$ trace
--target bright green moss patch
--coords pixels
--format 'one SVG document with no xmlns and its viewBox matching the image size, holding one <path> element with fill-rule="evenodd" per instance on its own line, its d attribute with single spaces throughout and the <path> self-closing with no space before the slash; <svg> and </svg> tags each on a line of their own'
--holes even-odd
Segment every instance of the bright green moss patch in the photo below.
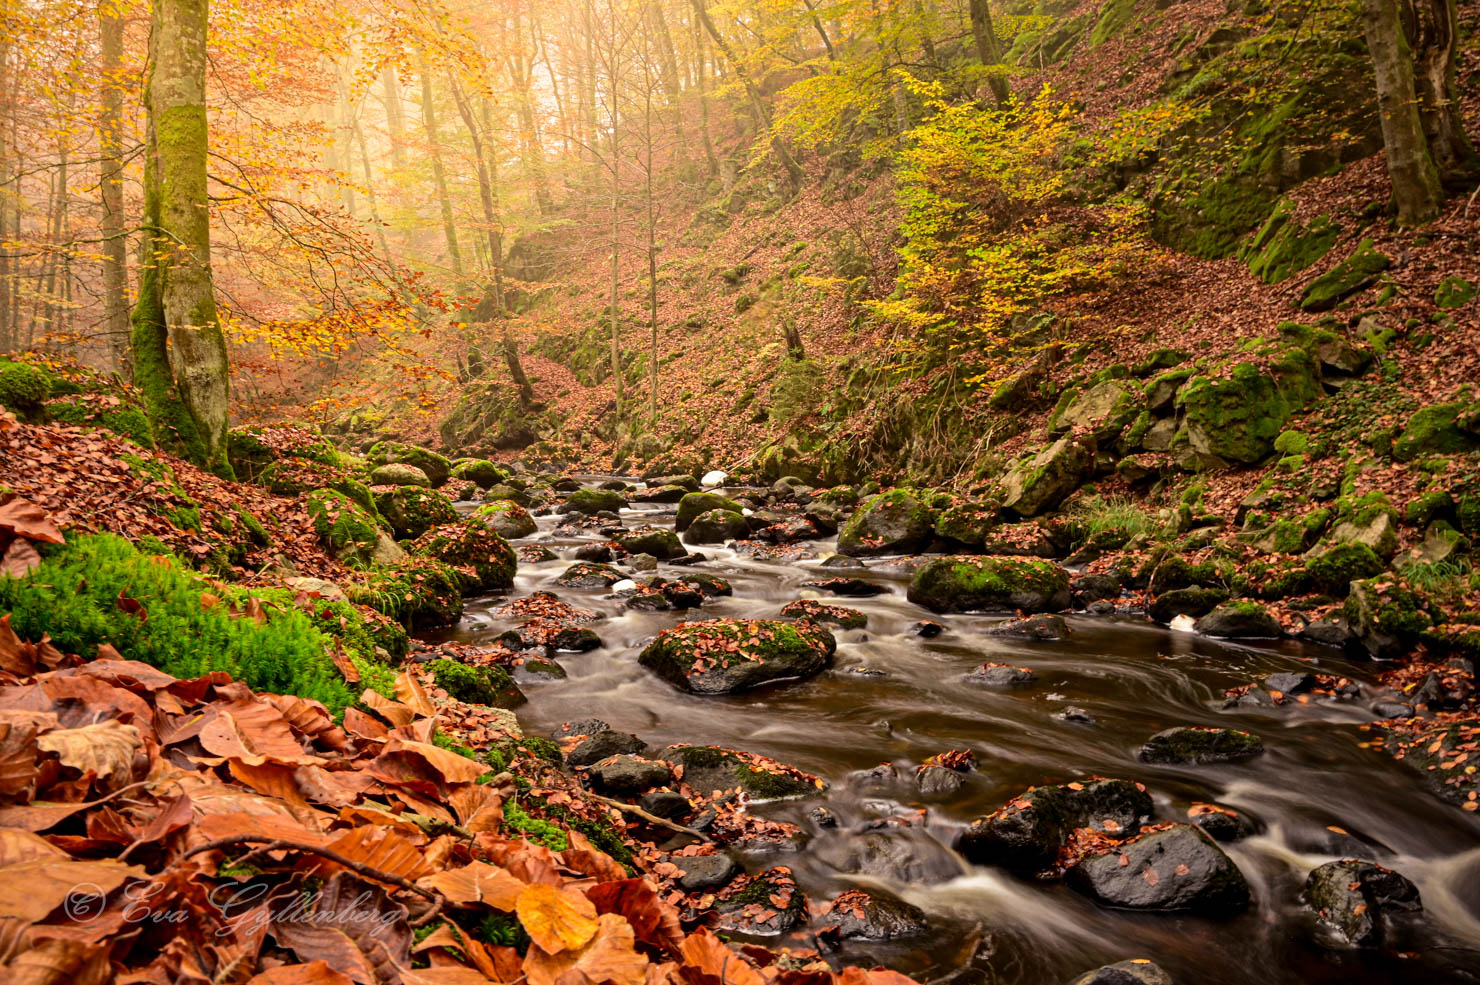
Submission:
<svg viewBox="0 0 1480 985">
<path fill-rule="evenodd" d="M 443 659 L 434 661 L 429 666 L 435 684 L 447 692 L 450 697 L 465 703 L 512 709 L 526 700 L 507 671 L 499 667 L 475 665 Z"/>
</svg>

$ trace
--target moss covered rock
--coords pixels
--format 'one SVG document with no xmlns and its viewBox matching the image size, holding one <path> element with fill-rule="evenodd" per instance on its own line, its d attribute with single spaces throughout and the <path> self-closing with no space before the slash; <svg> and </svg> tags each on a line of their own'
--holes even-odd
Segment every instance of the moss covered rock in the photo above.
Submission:
<svg viewBox="0 0 1480 985">
<path fill-rule="evenodd" d="M 691 521 L 684 533 L 683 540 L 690 544 L 703 544 L 722 543 L 729 540 L 744 538 L 749 533 L 749 525 L 744 516 L 737 512 L 723 509 L 713 509 L 700 514 Z"/>
<path fill-rule="evenodd" d="M 392 463 L 374 468 L 369 479 L 372 485 L 415 486 L 430 488 L 432 484 L 426 473 L 418 467 L 403 463 Z"/>
<path fill-rule="evenodd" d="M 740 789 L 750 800 L 780 800 L 814 795 L 826 789 L 826 783 L 815 776 L 765 757 L 742 751 L 713 746 L 673 744 L 658 752 L 656 758 L 682 768 L 682 778 L 694 791 L 707 794 L 717 790 Z"/>
<path fill-rule="evenodd" d="M 1187 382 L 1178 393 L 1177 402 L 1184 414 L 1185 430 L 1192 448 L 1199 454 L 1231 462 L 1257 463 L 1273 452 L 1273 443 L 1294 411 L 1274 379 L 1251 363 L 1243 362 L 1235 365 L 1226 376 L 1197 376 Z"/>
<path fill-rule="evenodd" d="M 446 457 L 420 446 L 384 440 L 372 446 L 365 457 L 371 466 L 381 466 L 389 464 L 404 464 L 413 466 L 425 473 L 434 488 L 445 483 L 451 474 L 452 464 Z"/>
<path fill-rule="evenodd" d="M 933 533 L 933 512 L 913 495 L 905 490 L 895 490 L 869 498 L 859 507 L 839 531 L 838 552 L 855 557 L 910 553 L 926 547 Z"/>
<path fill-rule="evenodd" d="M 1135 418 L 1140 409 L 1138 399 L 1131 382 L 1111 379 L 1100 382 L 1076 397 L 1070 404 L 1050 420 L 1050 430 L 1057 432 L 1089 433 L 1098 444 L 1106 444 L 1118 436 Z"/>
<path fill-rule="evenodd" d="M 1069 437 L 1059 439 L 1030 458 L 1021 461 L 1002 477 L 1003 508 L 1021 516 L 1035 516 L 1058 507 L 1066 497 L 1080 486 L 1094 464 L 1093 453 L 1081 443 Z"/>
<path fill-rule="evenodd" d="M 1435 304 L 1442 309 L 1456 309 L 1468 304 L 1477 295 L 1477 284 L 1457 275 L 1449 275 L 1442 280 L 1435 294 Z"/>
<path fill-rule="evenodd" d="M 454 480 L 476 483 L 481 489 L 488 489 L 505 481 L 507 473 L 490 461 L 479 459 L 458 460 L 453 466 L 449 477 Z"/>
<path fill-rule="evenodd" d="M 1202 764 L 1240 761 L 1262 755 L 1265 745 L 1257 735 L 1234 729 L 1183 726 L 1165 730 L 1154 735 L 1141 747 L 1138 756 L 1143 762 L 1162 764 Z"/>
<path fill-rule="evenodd" d="M 411 628 L 423 628 L 454 624 L 461 616 L 463 607 L 462 596 L 473 580 L 453 567 L 426 557 L 413 557 L 393 565 L 373 568 L 346 584 L 345 591 L 352 602 L 369 607 Z"/>
<path fill-rule="evenodd" d="M 643 526 L 620 532 L 615 538 L 617 544 L 629 554 L 647 554 L 661 561 L 684 557 L 688 553 L 674 532 L 666 528 L 651 526 Z"/>
<path fill-rule="evenodd" d="M 438 526 L 426 532 L 408 547 L 412 554 L 430 557 L 457 568 L 470 568 L 476 573 L 477 589 L 488 591 L 512 587 L 517 566 L 517 558 L 513 549 L 491 524 L 481 517 L 473 516 L 454 523 Z"/>
<path fill-rule="evenodd" d="M 1427 601 L 1420 595 L 1402 586 L 1389 575 L 1353 582 L 1342 611 L 1359 644 L 1370 656 L 1380 659 L 1391 659 L 1402 655 L 1416 643 L 1420 635 L 1434 624 Z"/>
<path fill-rule="evenodd" d="M 868 619 L 865 613 L 850 608 L 821 602 L 814 599 L 802 599 L 787 604 L 780 612 L 781 618 L 804 619 L 824 625 L 831 625 L 845 630 L 862 629 L 867 626 Z"/>
<path fill-rule="evenodd" d="M 936 520 L 935 531 L 940 537 L 969 546 L 978 547 L 985 544 L 990 534 L 1001 522 L 999 508 L 992 502 L 959 502 L 945 509 Z"/>
<path fill-rule="evenodd" d="M 736 501 L 718 493 L 703 492 L 687 493 L 679 502 L 674 528 L 681 533 L 687 530 L 696 518 L 711 511 L 720 510 L 736 514 L 742 514 L 743 507 Z"/>
<path fill-rule="evenodd" d="M 1317 588 L 1329 594 L 1343 596 L 1347 594 L 1352 583 L 1381 573 L 1385 568 L 1382 558 L 1368 544 L 1357 542 L 1349 542 L 1332 546 L 1310 557 L 1306 562 L 1305 571 Z"/>
<path fill-rule="evenodd" d="M 565 570 L 556 580 L 556 584 L 566 587 L 583 588 L 608 588 L 626 578 L 622 573 L 609 565 L 595 562 L 578 562 Z"/>
<path fill-rule="evenodd" d="M 42 369 L 23 363 L 0 359 L 0 406 L 11 411 L 24 420 L 40 420 L 44 405 L 51 391 L 50 377 Z"/>
<path fill-rule="evenodd" d="M 1248 908 L 1252 897 L 1246 880 L 1231 858 L 1193 824 L 1176 824 L 1169 828 L 1142 834 L 1082 860 L 1066 873 L 1067 884 L 1102 904 L 1119 908 L 1156 911 L 1191 911 L 1207 914 L 1227 914 Z"/>
<path fill-rule="evenodd" d="M 1388 268 L 1391 262 L 1390 258 L 1376 249 L 1371 240 L 1365 239 L 1359 243 L 1354 253 L 1307 286 L 1300 298 L 1300 306 L 1303 310 L 1312 312 L 1329 310 L 1349 295 L 1371 283 L 1377 276 Z"/>
<path fill-rule="evenodd" d="M 1313 265 L 1325 257 L 1340 236 L 1341 228 L 1329 215 L 1319 215 L 1306 225 L 1293 218 L 1293 204 L 1286 198 L 1271 214 L 1265 224 L 1240 253 L 1253 274 L 1268 284 L 1281 283 Z"/>
<path fill-rule="evenodd" d="M 440 658 L 428 664 L 435 684 L 454 699 L 465 703 L 509 709 L 524 704 L 527 699 L 507 671 L 501 667 L 476 665 Z"/>
<path fill-rule="evenodd" d="M 1302 896 L 1323 927 L 1339 936 L 1341 943 L 1358 947 L 1380 947 L 1384 942 L 1389 923 L 1395 915 L 1422 910 L 1418 887 L 1400 874 L 1377 864 L 1359 859 L 1346 859 L 1328 862 L 1313 869 L 1307 878 Z"/>
<path fill-rule="evenodd" d="M 512 500 L 495 500 L 485 503 L 474 511 L 473 516 L 492 525 L 500 536 L 511 539 L 530 536 L 537 531 L 536 521 L 526 509 Z"/>
<path fill-rule="evenodd" d="M 377 560 L 386 560 L 381 555 L 382 542 L 386 537 L 377 520 L 343 494 L 333 490 L 315 490 L 308 495 L 305 506 L 317 536 L 336 558 L 352 567 L 363 567 Z"/>
<path fill-rule="evenodd" d="M 932 559 L 915 572 L 907 591 L 908 600 L 937 612 L 1004 611 L 1050 612 L 1070 606 L 1069 574 L 1053 562 L 1012 557 L 966 556 L 946 556 Z"/>
<path fill-rule="evenodd" d="M 454 522 L 458 519 L 458 514 L 450 499 L 438 491 L 415 486 L 403 486 L 375 493 L 376 507 L 400 539 L 415 539 L 433 527 Z"/>
<path fill-rule="evenodd" d="M 1393 444 L 1393 456 L 1404 463 L 1430 456 L 1480 451 L 1480 436 L 1460 426 L 1460 419 L 1467 413 L 1473 413 L 1475 405 L 1457 401 L 1424 407 L 1412 414 L 1404 430 Z"/>
<path fill-rule="evenodd" d="M 228 436 L 228 459 L 237 478 L 244 481 L 261 481 L 262 472 L 280 460 L 299 460 L 303 462 L 336 467 L 341 465 L 341 457 L 332 444 L 314 428 L 296 424 L 272 424 L 268 425 L 245 425 L 230 429 Z"/>
<path fill-rule="evenodd" d="M 567 496 L 562 512 L 573 511 L 588 515 L 593 515 L 600 512 L 617 512 L 627 505 L 625 497 L 619 492 L 613 490 L 597 489 L 577 489 Z"/>
<path fill-rule="evenodd" d="M 675 687 L 697 694 L 728 694 L 770 683 L 813 676 L 830 666 L 836 646 L 832 633 L 814 623 L 743 620 L 713 620 L 679 625 L 660 634 L 640 653 L 639 662 Z"/>
</svg>

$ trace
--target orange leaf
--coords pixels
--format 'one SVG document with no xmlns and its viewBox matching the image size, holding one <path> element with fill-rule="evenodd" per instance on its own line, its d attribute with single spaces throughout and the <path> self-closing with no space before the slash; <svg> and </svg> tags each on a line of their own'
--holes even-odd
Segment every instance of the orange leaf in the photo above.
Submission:
<svg viewBox="0 0 1480 985">
<path fill-rule="evenodd" d="M 597 915 L 595 907 L 584 895 L 573 889 L 559 889 L 545 884 L 535 884 L 525 888 L 518 897 L 516 911 L 520 921 L 533 942 L 548 955 L 556 955 L 568 949 L 576 949 L 586 944 L 597 933 Z"/>
</svg>

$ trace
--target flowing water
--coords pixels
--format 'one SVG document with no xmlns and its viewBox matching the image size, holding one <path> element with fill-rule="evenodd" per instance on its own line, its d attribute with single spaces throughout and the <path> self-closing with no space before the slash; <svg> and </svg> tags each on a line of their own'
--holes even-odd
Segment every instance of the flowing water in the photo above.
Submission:
<svg viewBox="0 0 1480 985">
<path fill-rule="evenodd" d="M 697 569 L 728 579 L 735 593 L 690 611 L 629 611 L 604 591 L 553 587 L 579 545 L 600 537 L 555 537 L 556 517 L 542 517 L 539 532 L 521 543 L 542 543 L 562 560 L 520 565 L 515 595 L 545 590 L 604 616 L 593 625 L 605 645 L 592 653 L 557 655 L 569 678 L 524 685 L 530 701 L 517 712 L 527 733 L 546 736 L 563 722 L 596 717 L 657 747 L 673 742 L 712 744 L 758 752 L 824 777 L 830 788 L 813 800 L 754 805 L 755 813 L 797 823 L 809 836 L 799 850 L 737 858 L 751 871 L 787 864 L 809 896 L 822 901 L 853 885 L 886 889 L 926 911 L 933 929 L 922 938 L 846 946 L 842 956 L 852 963 L 882 963 L 926 980 L 959 972 L 960 980 L 1047 985 L 1115 960 L 1151 957 L 1180 984 L 1480 982 L 1480 819 L 1430 795 L 1414 771 L 1367 747 L 1374 665 L 1343 661 L 1331 650 L 1285 642 L 1243 646 L 1157 628 L 1136 617 L 1073 616 L 1065 642 L 1022 642 L 983 635 L 1001 616 L 932 614 L 905 599 L 906 567 L 870 560 L 867 571 L 821 569 L 818 561 L 762 561 L 710 546 L 699 568 L 659 567 L 666 578 Z M 1058 882 L 1038 882 L 963 862 L 949 847 L 954 832 L 1032 785 L 1060 783 L 1096 774 L 1139 780 L 1156 800 L 1156 820 L 1183 820 L 1192 801 L 1216 801 L 1258 822 L 1259 833 L 1223 847 L 1243 871 L 1256 899 L 1249 911 L 1230 919 L 1103 908 Z M 812 593 L 801 582 L 837 574 L 858 575 L 889 590 L 873 599 L 829 599 L 868 614 L 867 629 L 839 632 L 834 668 L 817 677 L 725 698 L 680 693 L 638 666 L 637 655 L 647 639 L 687 618 L 774 618 L 785 603 Z M 1299 898 L 1306 873 L 1323 862 L 1356 855 L 1402 872 L 1420 888 L 1425 910 L 1417 945 L 1400 955 L 1319 948 Z M 1152 733 L 1176 725 L 1234 726 L 1262 736 L 1267 753 L 1244 764 L 1154 767 L 1137 761 L 1136 750 Z M 1348 676 L 1365 687 L 1357 699 L 1224 710 L 1223 690 L 1291 669 Z M 861 785 L 851 774 L 888 762 L 907 779 L 916 763 L 947 749 L 971 749 L 979 764 L 960 791 L 940 801 L 924 801 L 912 785 Z M 516 623 L 490 614 L 499 599 L 470 600 L 460 626 L 440 637 L 485 644 Z M 987 660 L 1031 667 L 1039 680 L 1027 687 L 999 691 L 969 684 L 964 675 Z M 641 506 L 622 512 L 625 524 L 672 525 L 674 507 Z M 927 808 L 925 824 L 886 827 L 868 822 L 917 812 Z M 838 816 L 836 829 L 820 829 L 807 815 L 820 802 Z M 926 617 L 947 627 L 936 639 L 922 639 L 907 630 Z M 1062 717 L 1069 705 L 1088 711 L 1093 724 Z"/>
</svg>

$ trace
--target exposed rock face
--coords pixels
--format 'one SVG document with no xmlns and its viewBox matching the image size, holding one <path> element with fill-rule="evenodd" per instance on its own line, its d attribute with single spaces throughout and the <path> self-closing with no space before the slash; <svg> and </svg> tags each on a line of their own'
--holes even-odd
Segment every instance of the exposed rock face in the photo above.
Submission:
<svg viewBox="0 0 1480 985">
<path fill-rule="evenodd" d="M 1251 900 L 1248 884 L 1233 861 L 1193 825 L 1181 824 L 1132 838 L 1106 853 L 1090 856 L 1068 871 L 1065 879 L 1071 887 L 1106 905 L 1143 910 L 1190 910 L 1213 915 L 1246 909 Z"/>
<path fill-rule="evenodd" d="M 1003 507 L 1022 516 L 1034 516 L 1055 508 L 1081 484 L 1093 464 L 1093 454 L 1073 438 L 1064 437 L 1012 469 L 1002 479 Z"/>
<path fill-rule="evenodd" d="M 1135 396 L 1125 381 L 1107 380 L 1092 387 L 1077 397 L 1052 423 L 1054 429 L 1077 432 L 1088 432 L 1098 444 L 1103 445 L 1113 441 L 1135 417 L 1139 410 Z"/>
<path fill-rule="evenodd" d="M 491 523 L 500 534 L 508 539 L 526 537 L 536 532 L 537 524 L 527 510 L 515 502 L 508 500 L 499 500 L 485 503 L 475 511 L 474 516 Z"/>
<path fill-rule="evenodd" d="M 957 847 L 968 860 L 978 864 L 995 864 L 1018 870 L 1036 871 L 1053 863 L 1059 851 L 1075 829 L 1086 827 L 1115 834 L 1135 830 L 1153 809 L 1152 799 L 1139 785 L 1126 780 L 1104 779 L 1031 789 L 988 816 L 977 820 L 962 834 Z"/>
<path fill-rule="evenodd" d="M 1308 875 L 1304 890 L 1305 901 L 1316 914 L 1322 926 L 1338 938 L 1338 942 L 1361 947 L 1381 947 L 1389 921 L 1395 914 L 1422 910 L 1422 904 L 1417 888 L 1400 874 L 1368 861 L 1350 859 L 1330 862 L 1316 868 Z"/>
<path fill-rule="evenodd" d="M 1068 572 L 1052 562 L 1009 557 L 947 556 L 930 560 L 914 573 L 907 592 L 908 600 L 939 612 L 1002 611 L 1049 612 L 1067 608 L 1071 603 Z"/>
<path fill-rule="evenodd" d="M 638 661 L 677 688 L 699 694 L 727 694 L 773 682 L 810 677 L 831 665 L 836 643 L 831 633 L 812 622 L 715 620 L 706 622 L 686 623 L 662 633 L 643 650 Z"/>
<path fill-rule="evenodd" d="M 927 545 L 933 533 L 932 512 L 910 494 L 901 489 L 867 499 L 839 531 L 838 548 L 840 553 L 855 557 L 910 553 Z"/>
</svg>

